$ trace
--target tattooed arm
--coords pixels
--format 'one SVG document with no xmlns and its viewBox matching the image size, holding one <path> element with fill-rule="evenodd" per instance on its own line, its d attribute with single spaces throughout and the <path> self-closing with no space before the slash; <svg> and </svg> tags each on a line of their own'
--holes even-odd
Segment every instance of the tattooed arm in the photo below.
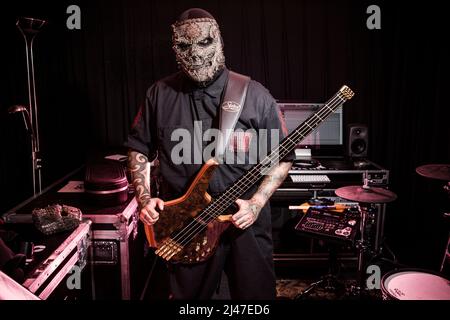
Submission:
<svg viewBox="0 0 450 320">
<path fill-rule="evenodd" d="M 274 167 L 264 179 L 256 192 L 250 200 L 243 200 L 241 199 L 235 200 L 239 207 L 239 211 L 232 216 L 232 221 L 235 226 L 242 229 L 247 228 L 254 223 L 257 219 L 261 210 L 272 195 L 285 179 L 292 165 L 292 162 L 281 162 L 276 166 Z"/>
<path fill-rule="evenodd" d="M 139 216 L 142 222 L 148 225 L 154 224 L 159 218 L 159 214 L 156 210 L 156 205 L 162 211 L 164 207 L 164 202 L 160 198 L 151 198 L 150 187 L 150 164 L 147 157 L 141 153 L 131 150 L 128 152 L 128 167 L 131 173 L 132 182 L 135 189 L 135 194 L 139 207 Z"/>
</svg>

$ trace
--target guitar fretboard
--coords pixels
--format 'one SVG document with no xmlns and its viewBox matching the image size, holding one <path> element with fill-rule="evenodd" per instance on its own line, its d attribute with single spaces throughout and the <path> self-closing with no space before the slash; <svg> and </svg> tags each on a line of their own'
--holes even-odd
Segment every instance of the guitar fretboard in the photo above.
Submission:
<svg viewBox="0 0 450 320">
<path fill-rule="evenodd" d="M 297 144 L 307 137 L 313 131 L 332 113 L 347 100 L 353 96 L 353 92 L 348 87 L 344 86 L 320 109 L 301 124 L 290 134 L 281 141 L 279 145 L 275 148 L 259 163 L 254 166 L 248 171 L 231 186 L 222 193 L 219 197 L 215 199 L 205 208 L 201 214 L 203 220 L 208 222 L 218 217 L 240 197 L 268 173 L 281 160 L 294 150 Z"/>
</svg>

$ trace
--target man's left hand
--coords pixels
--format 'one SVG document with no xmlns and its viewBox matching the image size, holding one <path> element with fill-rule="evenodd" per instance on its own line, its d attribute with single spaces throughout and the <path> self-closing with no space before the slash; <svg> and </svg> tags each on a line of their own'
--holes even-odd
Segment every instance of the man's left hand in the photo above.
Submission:
<svg viewBox="0 0 450 320">
<path fill-rule="evenodd" d="M 231 220 L 233 224 L 237 227 L 241 229 L 245 229 L 252 225 L 257 219 L 261 210 L 261 207 L 254 203 L 248 200 L 236 199 L 236 203 L 240 209 L 233 215 Z"/>
</svg>

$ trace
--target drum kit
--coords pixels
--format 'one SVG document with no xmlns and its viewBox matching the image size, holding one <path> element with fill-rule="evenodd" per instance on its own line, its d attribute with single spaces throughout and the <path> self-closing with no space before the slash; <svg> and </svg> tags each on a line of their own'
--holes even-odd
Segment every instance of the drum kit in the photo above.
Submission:
<svg viewBox="0 0 450 320">
<path fill-rule="evenodd" d="M 381 278 L 381 289 L 384 299 L 394 300 L 450 300 L 450 281 L 442 275 L 442 270 L 445 264 L 450 258 L 448 250 L 450 243 L 450 237 L 449 237 L 440 272 L 411 268 L 400 268 L 387 273 Z M 355 295 L 362 295 L 366 293 L 366 267 L 365 257 L 369 247 L 368 242 L 365 237 L 365 233 L 369 209 L 372 205 L 379 204 L 385 204 L 393 201 L 397 198 L 396 194 L 389 190 L 378 187 L 369 186 L 366 178 L 363 186 L 346 186 L 335 190 L 336 195 L 347 200 L 357 202 L 361 214 L 360 231 L 360 239 L 357 241 L 356 246 L 358 252 L 357 281 L 357 285 L 352 287 L 351 292 Z M 450 164 L 430 164 L 417 167 L 416 172 L 421 176 L 432 179 L 447 181 L 447 185 L 443 188 L 450 194 Z"/>
</svg>

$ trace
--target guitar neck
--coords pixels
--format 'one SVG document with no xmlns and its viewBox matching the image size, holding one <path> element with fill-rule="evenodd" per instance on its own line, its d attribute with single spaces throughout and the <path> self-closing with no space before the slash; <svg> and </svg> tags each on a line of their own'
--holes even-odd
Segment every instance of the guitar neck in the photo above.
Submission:
<svg viewBox="0 0 450 320">
<path fill-rule="evenodd" d="M 312 115 L 281 141 L 279 145 L 275 148 L 259 163 L 254 166 L 249 170 L 231 186 L 228 188 L 204 210 L 208 210 L 208 215 L 212 218 L 216 218 L 221 214 L 229 207 L 240 197 L 261 179 L 286 156 L 295 149 L 296 145 L 304 139 L 313 131 L 332 113 L 347 100 L 353 96 L 353 92 L 346 86 L 343 86 L 325 105 Z"/>
</svg>

